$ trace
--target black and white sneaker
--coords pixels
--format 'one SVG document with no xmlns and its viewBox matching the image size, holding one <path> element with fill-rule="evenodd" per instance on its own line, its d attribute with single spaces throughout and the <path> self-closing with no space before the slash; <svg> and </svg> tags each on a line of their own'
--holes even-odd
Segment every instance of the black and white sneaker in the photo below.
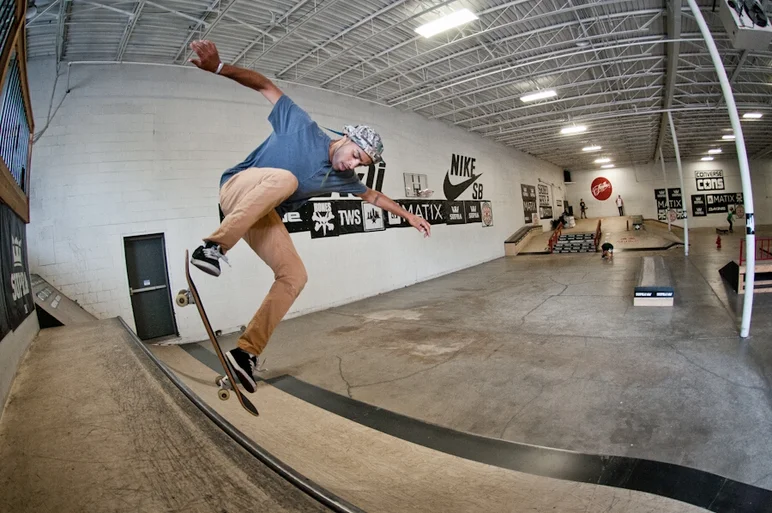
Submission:
<svg viewBox="0 0 772 513">
<path fill-rule="evenodd" d="M 219 245 L 213 242 L 209 241 L 195 249 L 191 258 L 191 263 L 201 270 L 213 276 L 219 276 L 221 272 L 219 262 L 219 260 L 223 260 L 230 265 L 227 258 L 221 251 Z"/>
<path fill-rule="evenodd" d="M 235 371 L 238 378 L 241 383 L 248 392 L 254 393 L 256 389 L 256 385 L 253 376 L 258 364 L 257 357 L 248 352 L 237 347 L 224 355 Z"/>
</svg>

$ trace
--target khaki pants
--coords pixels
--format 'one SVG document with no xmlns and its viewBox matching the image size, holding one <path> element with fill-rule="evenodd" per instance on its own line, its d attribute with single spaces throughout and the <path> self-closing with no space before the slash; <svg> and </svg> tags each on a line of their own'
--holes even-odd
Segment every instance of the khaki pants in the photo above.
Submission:
<svg viewBox="0 0 772 513">
<path fill-rule="evenodd" d="M 242 237 L 258 256 L 273 270 L 275 280 L 266 297 L 238 341 L 238 347 L 255 355 L 259 355 L 263 351 L 275 328 L 282 319 L 304 287 L 307 281 L 306 270 L 282 221 L 275 208 L 297 189 L 297 179 L 289 171 L 271 168 L 251 168 L 236 174 L 223 185 L 220 191 L 220 206 L 225 217 L 217 230 L 204 240 L 218 243 L 223 253 L 231 249 Z"/>
</svg>

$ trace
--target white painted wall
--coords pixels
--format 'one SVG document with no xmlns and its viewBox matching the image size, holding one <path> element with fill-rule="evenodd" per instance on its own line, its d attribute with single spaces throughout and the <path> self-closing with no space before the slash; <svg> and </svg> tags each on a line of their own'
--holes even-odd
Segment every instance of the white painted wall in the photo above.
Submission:
<svg viewBox="0 0 772 513">
<path fill-rule="evenodd" d="M 663 177 L 661 162 L 658 161 L 647 165 L 590 171 L 571 172 L 572 183 L 566 184 L 569 201 L 574 207 L 574 214 L 579 215 L 579 202 L 582 197 L 587 205 L 588 218 L 619 215 L 614 201 L 620 193 L 625 203 L 625 213 L 631 215 L 640 214 L 647 218 L 657 219 L 656 203 L 653 189 L 681 187 L 676 162 L 666 163 L 667 183 Z M 691 195 L 727 192 L 742 192 L 739 168 L 736 160 L 715 160 L 711 162 L 693 161 L 682 161 L 684 177 L 684 199 L 689 219 L 689 227 L 727 227 L 726 214 L 710 214 L 704 217 L 691 217 Z M 772 160 L 750 161 L 756 224 L 772 224 Z M 695 171 L 723 169 L 725 181 L 725 190 L 712 192 L 698 191 L 696 187 Z M 606 201 L 598 201 L 591 194 L 591 184 L 594 179 L 601 176 L 606 178 L 612 183 L 612 196 Z M 735 225 L 744 224 L 744 220 L 735 220 Z M 681 226 L 683 222 L 679 221 L 674 224 Z"/>
<path fill-rule="evenodd" d="M 270 104 L 258 93 L 198 69 L 123 65 L 119 66 L 73 66 L 70 91 L 56 111 L 65 89 L 62 76 L 53 100 L 55 116 L 33 150 L 31 214 L 29 233 L 30 270 L 44 277 L 99 318 L 119 315 L 133 323 L 123 251 L 124 236 L 164 232 L 172 291 L 184 288 L 183 250 L 193 249 L 218 226 L 217 207 L 218 183 L 223 170 L 239 162 L 270 133 Z M 279 83 L 281 87 L 321 125 L 341 130 L 343 123 L 370 123 L 384 137 L 387 166 L 383 192 L 395 198 L 404 197 L 403 172 L 426 173 L 436 197 L 442 198 L 442 183 L 453 152 L 476 158 L 476 172 L 483 172 L 485 198 L 493 202 L 494 226 L 468 225 L 456 226 L 434 225 L 432 237 L 425 241 L 416 230 L 405 228 L 312 241 L 308 232 L 291 235 L 309 272 L 309 282 L 288 316 L 321 309 L 391 290 L 503 256 L 505 239 L 523 224 L 520 182 L 536 185 L 539 178 L 563 188 L 561 169 L 463 131 L 416 115 L 319 90 Z M 271 271 L 242 242 L 229 255 L 232 265 L 218 279 L 197 273 L 199 287 L 216 330 L 231 331 L 248 322 L 273 280 Z M 28 68 L 38 131 L 45 125 L 54 73 L 51 61 L 32 61 Z M 175 309 L 182 340 L 200 339 L 205 336 L 195 309 Z M 460 199 L 472 199 L 470 188 Z"/>
<path fill-rule="evenodd" d="M 37 335 L 40 329 L 37 313 L 33 312 L 18 326 L 16 330 L 9 333 L 0 341 L 0 418 L 1 416 L 20 363 L 31 343 Z"/>
</svg>

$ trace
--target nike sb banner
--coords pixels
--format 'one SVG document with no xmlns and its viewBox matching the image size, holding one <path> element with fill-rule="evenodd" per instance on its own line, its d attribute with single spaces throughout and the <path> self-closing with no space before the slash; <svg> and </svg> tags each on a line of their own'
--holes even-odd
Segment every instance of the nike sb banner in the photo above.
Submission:
<svg viewBox="0 0 772 513">
<path fill-rule="evenodd" d="M 483 184 L 479 183 L 475 183 L 482 174 L 475 174 L 476 159 L 474 158 L 461 155 L 452 154 L 450 169 L 446 174 L 443 186 L 443 191 L 448 201 L 453 201 L 459 198 L 467 189 L 472 188 L 472 199 L 482 199 L 483 195 Z"/>
<path fill-rule="evenodd" d="M 11 330 L 15 330 L 34 309 L 34 301 L 32 295 L 27 262 L 26 227 L 22 220 L 18 218 L 12 210 L 4 204 L 0 203 L 0 270 L 2 276 L 0 280 L 3 290 L 0 315 L 0 339 Z"/>
</svg>

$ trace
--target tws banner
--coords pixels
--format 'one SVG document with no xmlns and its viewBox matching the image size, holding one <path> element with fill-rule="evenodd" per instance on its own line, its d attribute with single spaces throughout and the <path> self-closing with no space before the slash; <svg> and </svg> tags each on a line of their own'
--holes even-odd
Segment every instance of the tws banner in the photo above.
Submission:
<svg viewBox="0 0 772 513">
<path fill-rule="evenodd" d="M 15 330 L 34 309 L 34 302 L 31 291 L 27 262 L 26 232 L 25 225 L 10 208 L 0 202 L 0 282 L 3 290 L 0 296 L 0 339 L 10 331 Z"/>
<path fill-rule="evenodd" d="M 403 218 L 390 213 L 369 203 L 358 200 L 339 199 L 341 200 L 316 200 L 310 201 L 297 211 L 286 213 L 283 218 L 284 223 L 290 233 L 309 231 L 312 238 L 330 237 L 348 234 L 380 231 L 393 228 L 410 227 L 409 223 Z M 432 225 L 441 224 L 455 225 L 468 224 L 492 225 L 492 207 L 490 201 L 459 201 L 399 199 L 394 201 L 407 211 L 425 219 Z"/>
</svg>

